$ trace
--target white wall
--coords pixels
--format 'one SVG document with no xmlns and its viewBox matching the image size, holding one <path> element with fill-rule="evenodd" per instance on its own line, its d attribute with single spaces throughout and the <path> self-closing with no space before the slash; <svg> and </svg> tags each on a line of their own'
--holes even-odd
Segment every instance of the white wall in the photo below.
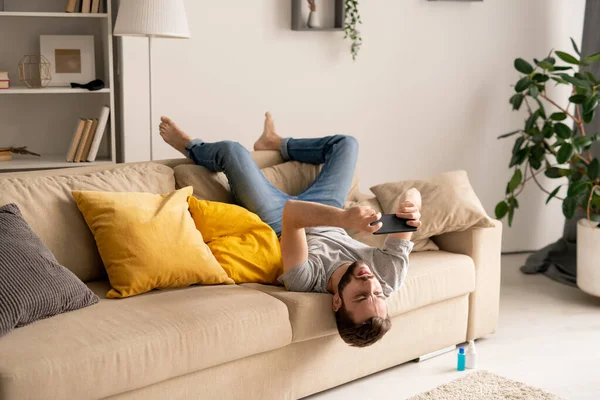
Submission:
<svg viewBox="0 0 600 400">
<path fill-rule="evenodd" d="M 512 173 L 508 168 L 512 141 L 496 141 L 498 135 L 521 127 L 525 115 L 511 112 L 508 102 L 519 74 L 511 67 L 515 57 L 543 58 L 551 48 L 570 50 L 569 36 L 581 39 L 585 0 L 485 0 L 481 2 L 431 2 L 423 0 L 382 0 L 361 2 L 364 44 L 356 63 L 351 60 L 347 42 L 339 32 L 295 32 L 290 29 L 291 0 L 224 1 L 188 0 L 186 5 L 193 38 L 189 40 L 154 40 L 154 119 L 157 125 L 160 115 L 169 115 L 191 134 L 209 141 L 228 139 L 235 140 L 250 148 L 261 129 L 264 110 L 274 113 L 279 133 L 286 136 L 316 136 L 344 133 L 356 136 L 361 145 L 358 169 L 363 191 L 380 182 L 427 177 L 446 170 L 467 169 L 473 186 L 489 213 L 503 196 L 506 183 Z M 505 229 L 504 251 L 514 251 L 539 248 L 561 236 L 563 222 L 558 201 L 544 208 L 545 195 L 532 187 L 523 193 L 513 229 Z M 148 159 L 147 132 L 147 92 L 142 79 L 134 79 L 124 93 L 126 161 Z M 144 40 L 125 38 L 123 73 L 135 76 L 147 74 L 147 52 Z M 176 153 L 155 136 L 155 159 L 177 157 Z"/>
</svg>

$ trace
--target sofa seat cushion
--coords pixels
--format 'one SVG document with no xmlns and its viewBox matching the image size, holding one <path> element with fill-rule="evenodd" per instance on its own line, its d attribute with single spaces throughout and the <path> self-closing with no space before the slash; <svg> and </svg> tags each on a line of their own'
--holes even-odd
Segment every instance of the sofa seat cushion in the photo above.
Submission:
<svg viewBox="0 0 600 400">
<path fill-rule="evenodd" d="M 73 190 L 107 191 L 114 192 L 146 192 L 158 194 L 167 193 L 175 190 L 174 171 L 168 166 L 151 163 L 105 166 L 103 170 L 96 167 L 75 168 L 64 170 L 42 171 L 8 174 L 0 174 L 0 206 L 14 202 L 20 209 L 24 218 L 53 254 L 59 263 L 71 271 L 84 282 L 104 279 L 106 275 L 102 261 L 98 253 L 94 239 L 71 194 Z"/>
<path fill-rule="evenodd" d="M 49 318 L 16 330 L 0 339 L 0 392 L 2 398 L 19 399 L 79 399 L 102 398 L 138 388 L 241 358 L 286 346 L 291 342 L 291 327 L 286 306 L 275 298 L 254 290 L 233 285 L 229 286 L 192 287 L 184 289 L 157 291 L 121 300 L 109 300 L 101 297 L 110 289 L 108 282 L 93 282 L 87 285 L 102 298 L 96 306 Z"/>
<path fill-rule="evenodd" d="M 392 294 L 388 300 L 388 311 L 391 318 L 413 310 L 475 291 L 475 273 L 473 260 L 468 256 L 440 251 L 411 254 L 410 259 L 408 274 L 404 284 L 399 291 Z M 293 343 L 334 334 L 336 334 L 336 325 L 332 307 L 332 296 L 328 294 L 288 292 L 284 288 L 257 284 L 247 284 L 242 286 L 262 291 L 269 294 L 285 303 L 288 307 L 293 333 Z"/>
</svg>

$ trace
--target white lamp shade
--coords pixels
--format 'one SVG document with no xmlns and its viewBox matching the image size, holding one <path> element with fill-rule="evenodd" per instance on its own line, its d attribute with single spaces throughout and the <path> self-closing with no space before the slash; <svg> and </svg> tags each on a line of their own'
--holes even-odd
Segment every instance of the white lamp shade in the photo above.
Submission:
<svg viewBox="0 0 600 400">
<path fill-rule="evenodd" d="M 136 36 L 166 38 L 190 38 L 190 34 L 183 0 L 121 0 L 115 25 L 114 36 Z"/>
</svg>

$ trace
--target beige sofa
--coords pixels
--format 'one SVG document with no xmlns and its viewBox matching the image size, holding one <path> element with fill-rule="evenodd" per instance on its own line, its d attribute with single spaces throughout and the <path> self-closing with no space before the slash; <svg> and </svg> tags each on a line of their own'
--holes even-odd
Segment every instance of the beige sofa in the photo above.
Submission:
<svg viewBox="0 0 600 400">
<path fill-rule="evenodd" d="M 289 293 L 281 288 L 255 284 L 205 287 L 197 286 L 176 290 L 157 291 L 121 300 L 107 300 L 105 295 L 109 288 L 93 238 L 70 195 L 71 189 L 126 191 L 168 192 L 177 188 L 173 167 L 185 161 L 169 161 L 159 165 L 151 163 L 24 173 L 0 174 L 0 205 L 15 201 L 34 230 L 62 263 L 84 281 L 101 299 L 97 305 L 37 322 L 0 338 L 0 400 L 51 399 L 294 399 L 303 397 L 414 359 L 442 348 L 493 333 L 497 325 L 500 279 L 501 226 L 447 234 L 433 239 L 441 251 L 412 253 L 408 276 L 404 286 L 388 300 L 394 328 L 378 343 L 365 349 L 350 348 L 337 335 L 329 294 Z M 276 153 L 262 152 L 252 154 L 262 168 L 283 162 Z M 280 173 L 270 174 L 280 188 L 293 187 L 296 177 Z M 198 191 L 224 191 L 223 183 L 206 172 L 206 186 Z M 369 197 L 353 191 L 349 201 Z"/>
</svg>

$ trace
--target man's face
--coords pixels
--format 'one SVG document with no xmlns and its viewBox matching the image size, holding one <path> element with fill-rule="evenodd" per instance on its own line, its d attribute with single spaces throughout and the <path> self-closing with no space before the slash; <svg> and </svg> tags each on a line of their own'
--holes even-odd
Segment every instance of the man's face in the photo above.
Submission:
<svg viewBox="0 0 600 400">
<path fill-rule="evenodd" d="M 370 318 L 377 316 L 383 318 L 387 318 L 387 307 L 381 284 L 377 279 L 367 264 L 361 261 L 357 261 L 349 266 L 346 272 L 342 277 L 338 286 L 338 292 L 343 304 L 353 320 L 357 324 L 365 321 Z M 334 298 L 334 309 L 336 306 L 336 301 Z"/>
</svg>

